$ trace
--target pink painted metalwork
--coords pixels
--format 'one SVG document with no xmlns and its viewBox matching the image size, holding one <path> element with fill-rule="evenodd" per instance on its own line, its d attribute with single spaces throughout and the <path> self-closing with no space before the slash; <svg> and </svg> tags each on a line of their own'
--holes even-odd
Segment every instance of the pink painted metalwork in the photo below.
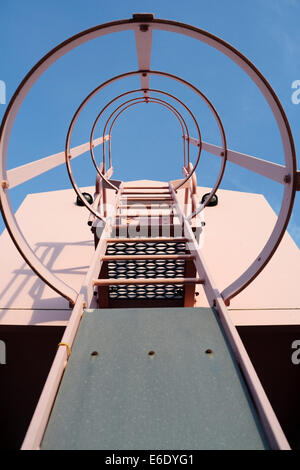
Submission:
<svg viewBox="0 0 300 470">
<path fill-rule="evenodd" d="M 139 72 L 133 71 L 116 76 L 98 86 L 85 98 L 77 109 L 72 119 L 68 130 L 65 149 L 66 153 L 66 162 L 69 175 L 72 184 L 77 194 L 82 200 L 83 204 L 92 212 L 93 210 L 91 207 L 83 197 L 73 177 L 71 166 L 69 162 L 68 156 L 72 134 L 75 124 L 80 114 L 86 105 L 94 96 L 108 85 L 118 80 L 139 74 Z M 221 121 L 213 106 L 205 95 L 199 90 L 188 82 L 179 77 L 163 72 L 155 71 L 151 71 L 151 74 L 161 75 L 178 81 L 193 89 L 208 105 L 216 118 L 220 128 L 224 147 L 224 162 L 219 177 L 219 181 L 221 181 L 222 175 L 222 171 L 226 162 L 226 138 Z M 177 98 L 177 99 L 182 105 L 189 112 L 193 119 L 196 126 L 200 144 L 193 172 L 196 170 L 200 158 L 201 150 L 201 135 L 199 127 L 195 118 L 190 110 L 182 101 Z M 92 144 L 90 149 L 93 162 L 98 173 L 108 186 L 117 191 L 118 188 L 108 181 L 105 177 L 99 170 L 95 159 Z M 103 113 L 117 98 L 115 98 L 108 103 L 100 112 L 94 123 L 91 134 L 90 142 L 92 142 L 95 129 L 97 123 Z M 119 99 L 132 93 L 141 91 L 138 89 L 125 92 L 118 96 Z M 149 91 L 161 93 L 165 94 L 167 96 L 174 97 L 168 93 L 161 90 L 149 89 Z M 179 189 L 184 183 L 184 182 L 175 189 Z M 186 181 L 187 181 L 191 175 L 186 176 Z M 93 214 L 97 217 L 96 213 Z"/>
<path fill-rule="evenodd" d="M 132 30 L 137 32 L 142 24 L 151 23 L 151 31 L 162 30 L 181 34 L 203 42 L 208 45 L 215 48 L 227 56 L 242 69 L 259 88 L 270 107 L 276 120 L 280 133 L 284 151 L 285 162 L 284 189 L 283 201 L 277 221 L 266 245 L 246 271 L 220 294 L 213 282 L 196 244 L 194 244 L 195 262 L 198 274 L 205 279 L 204 287 L 210 305 L 216 308 L 227 337 L 243 371 L 263 424 L 273 448 L 287 449 L 289 446 L 241 341 L 228 315 L 224 301 L 228 302 L 251 282 L 268 263 L 280 243 L 288 223 L 294 202 L 295 192 L 299 187 L 299 174 L 296 169 L 296 159 L 293 139 L 289 124 L 281 104 L 270 85 L 254 65 L 244 56 L 230 45 L 213 35 L 195 27 L 172 21 L 151 18 L 140 20 L 136 18 L 101 25 L 79 33 L 58 46 L 43 58 L 29 73 L 18 88 L 7 108 L 0 130 L 0 153 L 1 157 L 0 178 L 0 196 L 2 213 L 9 232 L 16 246 L 25 260 L 40 277 L 51 287 L 73 303 L 78 299 L 62 341 L 71 346 L 76 334 L 83 308 L 91 303 L 93 292 L 93 282 L 101 264 L 100 258 L 107 242 L 99 243 L 84 284 L 78 297 L 74 290 L 57 279 L 36 257 L 24 238 L 13 214 L 10 203 L 8 187 L 8 179 L 6 166 L 7 152 L 11 132 L 16 115 L 25 97 L 40 75 L 52 64 L 69 51 L 89 40 L 111 33 Z M 59 348 L 44 390 L 23 448 L 37 448 L 41 441 L 67 358 L 66 348 Z M 189 239 L 194 240 L 192 229 L 186 218 L 182 217 L 186 235 Z M 176 193 L 170 183 L 170 190 L 176 202 Z M 70 155 L 70 149 L 67 147 L 67 163 Z"/>
<path fill-rule="evenodd" d="M 190 88 L 206 103 L 213 115 L 218 125 L 221 136 L 223 147 L 223 158 L 221 168 L 215 185 L 201 208 L 202 209 L 210 202 L 218 188 L 222 179 L 225 169 L 227 158 L 227 148 L 225 132 L 220 117 L 210 100 L 202 92 L 189 82 L 177 76 L 163 72 L 150 70 L 148 73 L 161 76 L 167 77 L 183 84 Z M 67 137 L 67 142 L 66 146 L 70 146 L 70 135 L 78 116 L 90 99 L 102 89 L 110 83 L 125 77 L 134 75 L 140 72 L 128 72 L 127 74 L 123 74 L 113 78 L 98 87 L 89 94 L 81 104 L 74 115 L 69 130 Z M 192 116 L 198 132 L 199 138 L 199 150 L 196 162 L 191 174 L 187 175 L 181 183 L 177 185 L 176 190 L 183 186 L 186 181 L 190 178 L 196 169 L 199 162 L 201 150 L 202 147 L 200 130 L 196 120 L 191 111 L 182 101 L 170 94 L 161 90 L 151 89 L 148 91 L 162 93 L 177 100 Z M 109 102 L 101 111 L 95 121 L 92 130 L 90 140 L 92 142 L 96 125 L 104 111 L 117 99 L 127 95 L 128 94 L 140 91 L 141 90 L 133 90 L 130 92 L 125 92 Z M 91 144 L 91 155 L 96 169 L 103 179 L 103 175 L 99 173 L 92 146 Z M 68 170 L 73 185 L 73 181 L 70 164 Z M 106 181 L 113 189 L 118 190 L 113 185 Z M 87 208 L 89 206 L 83 201 Z"/>
<path fill-rule="evenodd" d="M 265 247 L 246 272 L 227 288 L 223 291 L 223 295 L 227 302 L 251 282 L 270 260 L 277 248 L 282 238 L 286 228 L 292 211 L 297 183 L 296 159 L 293 138 L 289 124 L 280 102 L 275 93 L 267 81 L 255 66 L 244 56 L 229 44 L 214 35 L 195 27 L 174 21 L 157 19 L 152 18 L 151 23 L 152 30 L 162 30 L 182 34 L 203 42 L 215 48 L 227 56 L 240 67 L 256 84 L 269 104 L 278 125 L 283 145 L 287 174 L 284 193 L 282 205 L 277 222 Z M 25 240 L 13 214 L 10 204 L 7 188 L 3 182 L 8 181 L 6 166 L 7 150 L 11 132 L 15 117 L 26 95 L 42 73 L 58 59 L 74 48 L 92 39 L 115 32 L 132 30 L 137 31 L 141 23 L 135 19 L 127 19 L 93 27 L 74 36 L 64 42 L 51 51 L 37 63 L 24 79 L 16 91 L 7 108 L 1 125 L 0 138 L 0 151 L 2 163 L 0 170 L 0 177 L 1 183 L 0 188 L 1 210 L 10 234 L 16 246 L 26 261 L 39 276 L 48 284 L 74 303 L 74 295 L 73 290 L 54 279 L 52 273 L 43 266 Z"/>
<path fill-rule="evenodd" d="M 289 450 L 290 446 L 284 434 L 276 416 L 272 408 L 243 343 L 229 315 L 223 299 L 218 290 L 208 269 L 202 256 L 201 251 L 195 239 L 190 225 L 181 210 L 174 189 L 170 183 L 170 191 L 173 197 L 178 216 L 183 222 L 185 236 L 194 242 L 188 242 L 190 253 L 195 256 L 195 265 L 199 276 L 203 277 L 203 287 L 209 303 L 216 311 L 223 327 L 226 333 L 226 336 L 246 379 L 262 423 L 272 448 L 275 449 Z"/>
<path fill-rule="evenodd" d="M 11 132 L 16 115 L 23 101 L 31 88 L 41 75 L 57 60 L 71 50 L 91 39 L 115 32 L 129 30 L 138 30 L 138 23 L 134 20 L 122 20 L 95 27 L 80 33 L 67 40 L 55 48 L 40 60 L 27 75 L 19 86 L 7 107 L 1 126 L 0 135 L 0 153 L 1 157 L 0 178 L 1 182 L 0 189 L 0 194 L 1 208 L 4 220 L 12 239 L 20 253 L 29 265 L 47 284 L 74 304 L 76 298 L 76 294 L 73 289 L 63 283 L 46 268 L 36 256 L 26 241 L 12 211 L 7 186 L 3 183 L 8 180 L 6 167 L 7 151 Z M 85 206 L 86 201 L 78 189 L 77 193 L 82 199 Z M 68 150 L 67 161 L 71 150 Z"/>
<path fill-rule="evenodd" d="M 59 152 L 59 153 L 39 159 L 7 171 L 8 181 L 10 189 L 46 172 L 58 166 L 63 164 L 65 161 L 65 152 Z M 72 148 L 70 152 L 72 159 L 76 158 L 89 150 L 89 143 L 86 143 L 73 148 Z M 109 136 L 104 136 L 104 138 L 95 139 L 92 144 L 94 148 L 101 144 L 107 140 L 109 140 Z"/>
<path fill-rule="evenodd" d="M 203 279 L 197 278 L 135 278 L 131 279 L 127 278 L 116 279 L 111 278 L 107 279 L 97 279 L 93 280 L 93 286 L 116 285 L 140 285 L 163 284 L 202 284 L 204 283 Z"/>
<path fill-rule="evenodd" d="M 228 149 L 227 156 L 227 160 L 242 167 L 282 184 L 286 183 L 285 182 L 286 170 L 285 166 L 281 165 L 268 161 L 249 155 L 241 153 Z M 221 156 L 222 148 L 218 146 L 205 142 L 202 142 L 202 148 L 206 151 L 217 156 Z M 198 145 L 198 140 L 194 138 L 190 137 L 190 143 L 196 146 Z"/>
<path fill-rule="evenodd" d="M 58 348 L 56 355 L 49 374 L 33 416 L 22 445 L 22 450 L 38 449 L 41 441 L 43 437 L 60 382 L 68 360 L 68 356 L 66 348 Z M 92 282 L 95 276 L 99 273 L 102 262 L 101 258 L 104 254 L 106 250 L 107 239 L 110 234 L 110 227 L 107 223 L 94 254 L 88 271 L 78 296 L 69 321 L 61 341 L 68 344 L 71 349 L 78 329 L 83 312 L 83 309 L 90 305 L 93 298 L 94 287 Z"/>
<path fill-rule="evenodd" d="M 150 25 L 147 25 L 147 29 L 142 31 L 139 29 L 135 29 L 135 38 L 137 55 L 138 63 L 138 67 L 140 71 L 141 90 L 144 97 L 149 98 L 149 87 L 150 89 L 149 80 L 150 76 L 147 72 L 150 68 L 151 59 L 152 39 L 152 30 Z"/>
<path fill-rule="evenodd" d="M 180 112 L 176 108 L 166 101 L 155 97 L 143 98 L 138 97 L 128 100 L 117 107 L 111 114 L 107 120 L 103 130 L 103 134 L 105 135 L 108 124 L 117 111 L 121 108 L 123 109 L 115 117 L 109 128 L 108 134 L 110 137 L 109 141 L 111 142 L 111 137 L 112 129 L 116 121 L 121 114 L 127 109 L 135 104 L 142 103 L 148 103 L 155 102 L 169 109 L 177 118 L 181 126 L 182 131 L 183 143 L 184 167 L 186 167 L 186 157 L 185 144 L 187 139 L 187 148 L 188 150 L 187 155 L 187 159 L 188 165 L 190 161 L 189 142 L 189 131 L 185 120 Z M 109 167 L 112 163 L 111 156 L 111 146 L 109 146 Z M 105 153 L 105 146 L 103 146 L 103 160 Z M 185 138 L 185 132 L 187 133 L 188 139 Z"/>
</svg>

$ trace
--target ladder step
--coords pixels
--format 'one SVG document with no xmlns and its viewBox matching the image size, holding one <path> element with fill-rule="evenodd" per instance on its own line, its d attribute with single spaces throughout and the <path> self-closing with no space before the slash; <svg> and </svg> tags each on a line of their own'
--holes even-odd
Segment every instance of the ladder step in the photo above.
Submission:
<svg viewBox="0 0 300 470">
<path fill-rule="evenodd" d="M 144 209 L 163 210 L 173 209 L 173 205 L 172 204 L 167 207 L 160 208 L 155 208 L 152 206 L 156 204 L 151 205 L 145 204 L 134 204 L 128 205 L 128 204 L 126 205 L 119 205 L 118 204 L 117 209 L 130 209 L 134 210 L 140 208 Z"/>
<path fill-rule="evenodd" d="M 127 191 L 126 192 L 122 191 L 122 196 L 127 195 L 147 196 L 163 196 L 167 195 L 170 196 L 170 192 L 148 192 L 150 193 L 145 192 Z"/>
<path fill-rule="evenodd" d="M 123 188 L 121 191 L 121 193 L 127 192 L 131 192 L 137 194 L 171 194 L 169 189 L 157 188 L 152 188 L 154 189 L 148 188 Z"/>
<path fill-rule="evenodd" d="M 174 216 L 174 215 L 173 211 L 172 211 L 165 213 L 160 213 L 143 212 L 139 212 L 135 211 L 137 212 L 130 212 L 132 213 L 126 212 L 116 214 L 117 219 L 118 218 L 131 217 L 150 217 L 148 218 L 157 217 L 163 217 Z M 160 209 L 156 209 L 157 212 Z M 131 210 L 134 211 L 134 209 Z"/>
<path fill-rule="evenodd" d="M 150 196 L 150 197 L 146 195 L 147 196 L 139 197 L 131 196 L 124 198 L 128 201 L 135 201 L 133 200 L 139 201 L 144 200 L 151 201 L 149 200 L 160 201 L 172 201 L 172 198 L 170 197 L 166 198 L 162 197 L 156 197 Z M 120 201 L 124 200 L 125 199 L 120 199 Z"/>
<path fill-rule="evenodd" d="M 199 278 L 128 278 L 130 279 L 122 278 L 116 279 L 114 278 L 109 279 L 93 279 L 93 285 L 96 286 L 122 285 L 138 285 L 159 284 L 204 284 L 204 280 Z"/>
<path fill-rule="evenodd" d="M 172 220 L 179 217 L 175 214 L 170 213 L 168 214 L 117 214 L 116 217 L 116 223 L 121 224 L 125 222 L 137 222 L 141 222 L 144 224 L 147 220 L 147 223 L 152 222 L 152 223 L 164 220 L 164 222 L 169 221 L 171 218 Z"/>
<path fill-rule="evenodd" d="M 124 230 L 130 228 L 128 227 L 142 228 L 140 227 L 147 228 L 151 228 L 152 225 L 150 224 L 145 223 L 145 224 L 139 222 L 133 219 L 127 224 L 115 224 L 111 226 L 113 230 L 114 229 L 119 230 Z M 153 224 L 153 226 L 162 227 L 170 226 L 172 228 L 177 228 L 182 226 L 182 224 L 181 223 L 167 224 L 163 224 L 161 220 L 156 223 L 158 224 Z M 132 222 L 138 222 L 136 223 L 130 223 Z"/>
<path fill-rule="evenodd" d="M 155 238 L 147 237 L 141 238 L 135 237 L 137 238 L 128 238 L 122 237 L 124 238 L 109 238 L 107 239 L 107 243 L 145 243 L 159 243 L 163 242 L 170 243 L 185 243 L 191 241 L 191 240 L 185 237 L 159 237 Z"/>
<path fill-rule="evenodd" d="M 166 189 L 170 190 L 169 186 L 148 186 L 144 187 L 138 186 L 123 186 L 123 190 L 126 189 L 130 190 L 135 189 L 144 190 L 144 189 L 148 190 L 157 189 L 157 190 Z"/>
<path fill-rule="evenodd" d="M 157 255 L 149 255 L 141 254 L 139 255 L 104 255 L 100 258 L 104 261 L 108 261 L 129 260 L 191 260 L 195 259 L 195 255 L 185 254 L 175 254 L 169 255 L 165 254 Z"/>
</svg>

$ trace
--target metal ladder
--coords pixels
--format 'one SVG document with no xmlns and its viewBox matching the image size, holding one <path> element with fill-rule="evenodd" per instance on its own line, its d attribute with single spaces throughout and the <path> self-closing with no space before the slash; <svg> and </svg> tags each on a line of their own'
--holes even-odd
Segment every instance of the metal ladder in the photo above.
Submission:
<svg viewBox="0 0 300 470">
<path fill-rule="evenodd" d="M 184 236 L 183 214 L 175 194 L 171 190 L 171 186 L 150 186 L 142 187 L 121 185 L 116 200 L 116 213 L 114 222 L 111 227 L 111 236 L 106 240 L 107 244 L 106 251 L 101 257 L 102 265 L 98 279 L 93 282 L 98 289 L 98 304 L 99 308 L 118 307 L 136 307 L 155 306 L 159 307 L 178 306 L 193 307 L 195 303 L 195 287 L 199 284 L 203 284 L 204 280 L 196 276 L 197 272 L 194 262 L 195 261 L 196 239 Z"/>
<path fill-rule="evenodd" d="M 218 321 L 213 329 L 214 335 L 219 333 L 218 325 L 221 331 L 227 359 L 234 356 L 235 366 L 241 371 L 251 397 L 261 424 L 270 447 L 276 449 L 288 449 L 289 445 L 236 329 L 232 322 L 224 301 L 206 264 L 195 235 L 198 229 L 197 222 L 193 226 L 181 209 L 172 181 L 168 187 L 164 187 L 164 193 L 158 196 L 152 192 L 153 187 L 143 187 L 143 194 L 130 194 L 130 190 L 138 189 L 121 184 L 115 198 L 115 218 L 103 225 L 98 237 L 95 219 L 92 228 L 95 235 L 96 247 L 94 255 L 78 296 L 65 332 L 23 444 L 21 449 L 35 449 L 41 445 L 58 389 L 62 392 L 62 409 L 64 409 L 64 390 L 60 385 L 75 339 L 79 349 L 73 362 L 76 366 L 78 360 L 89 355 L 83 355 L 79 348 L 86 343 L 79 338 L 80 330 L 88 318 L 89 311 L 94 317 L 96 322 L 102 318 L 101 312 L 119 325 L 118 318 L 122 323 L 131 322 L 130 331 L 135 331 L 138 312 L 142 312 L 143 318 L 147 318 L 147 314 L 151 309 L 132 309 L 130 296 L 122 300 L 125 316 L 120 314 L 120 308 L 115 309 L 116 317 L 111 315 L 112 309 L 104 307 L 113 303 L 112 287 L 119 286 L 119 288 L 134 286 L 136 290 L 141 286 L 184 286 L 183 307 L 195 306 L 195 286 L 202 284 L 210 309 L 194 309 L 201 323 L 210 315 Z M 182 277 L 177 277 L 175 271 L 172 276 L 158 275 L 151 277 L 147 275 L 130 277 L 128 271 L 119 276 L 109 274 L 109 263 L 134 263 L 154 261 L 166 263 L 173 260 L 184 263 L 184 272 Z M 148 254 L 144 246 L 144 253 L 119 254 L 117 249 L 114 254 L 109 253 L 118 243 L 128 250 L 133 244 L 144 243 L 146 247 L 161 243 L 183 244 L 186 252 L 168 254 L 165 249 L 163 253 Z M 133 219 L 131 205 L 136 202 L 140 203 L 144 202 L 147 208 L 147 221 L 135 227 L 148 229 L 147 236 L 141 236 L 136 231 L 134 237 L 129 236 L 130 224 Z M 162 202 L 168 204 L 170 211 L 170 226 L 171 234 L 167 237 L 163 235 L 163 228 L 168 226 L 162 218 L 158 218 L 158 234 L 152 235 L 153 224 L 147 222 L 154 216 L 155 206 Z M 191 309 L 167 309 L 172 318 L 176 310 L 180 310 L 180 315 L 184 326 L 186 316 Z M 52 430 L 56 436 L 56 416 L 61 416 L 59 404 L 58 413 L 51 416 L 55 426 Z M 154 306 L 148 299 L 143 299 L 139 306 Z M 154 308 L 161 319 L 164 313 Z M 77 391 L 78 387 L 71 384 L 70 390 Z M 186 196 L 191 189 L 189 186 L 185 186 Z M 168 305 L 166 300 L 161 300 L 164 306 Z M 62 429 L 66 425 L 63 418 Z M 191 196 L 195 199 L 196 195 L 191 192 Z M 228 344 L 231 351 L 228 357 Z M 68 385 L 66 395 L 69 399 Z M 95 331 L 96 325 L 89 334 Z M 85 365 L 82 370 L 88 371 Z M 67 375 L 72 378 L 72 372 Z"/>
</svg>

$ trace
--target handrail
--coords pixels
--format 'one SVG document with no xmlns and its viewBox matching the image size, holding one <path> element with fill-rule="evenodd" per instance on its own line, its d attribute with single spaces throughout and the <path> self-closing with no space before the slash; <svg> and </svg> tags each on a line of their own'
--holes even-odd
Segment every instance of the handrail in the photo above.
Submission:
<svg viewBox="0 0 300 470">
<path fill-rule="evenodd" d="M 296 189 L 300 187 L 299 176 L 296 166 L 296 156 L 294 142 L 290 126 L 287 117 L 279 100 L 273 89 L 265 78 L 252 62 L 232 46 L 216 36 L 193 26 L 169 20 L 151 18 L 151 32 L 161 30 L 180 34 L 200 41 L 216 49 L 226 56 L 242 69 L 257 86 L 266 100 L 275 118 L 280 134 L 284 153 L 286 173 L 284 177 L 284 192 L 281 207 L 277 221 L 268 241 L 263 249 L 246 272 L 221 294 L 227 302 L 243 288 L 250 283 L 267 264 L 279 246 L 288 224 L 292 212 Z M 90 40 L 113 33 L 124 31 L 138 31 L 148 20 L 134 18 L 136 19 L 127 19 L 99 25 L 81 32 L 61 43 L 46 55 L 31 69 L 17 89 L 7 107 L 0 129 L 0 153 L 1 157 L 0 174 L 0 197 L 2 214 L 8 230 L 17 248 L 25 260 L 37 274 L 51 287 L 73 303 L 77 293 L 69 286 L 65 285 L 45 267 L 35 255 L 27 243 L 17 223 L 10 204 L 6 163 L 10 137 L 14 122 L 19 109 L 28 93 L 38 79 L 54 62 L 78 46 Z M 141 70 L 134 72 L 129 72 L 108 81 L 101 85 L 100 89 L 114 81 L 137 74 L 141 74 Z M 70 146 L 66 145 L 66 160 L 68 166 L 70 156 Z M 163 73 L 146 70 L 142 72 L 163 75 Z M 180 79 L 170 74 L 164 75 L 179 81 Z M 86 102 L 94 96 L 95 90 L 87 97 Z M 84 205 L 90 209 L 88 204 L 80 193 Z M 186 85 L 193 89 L 192 85 L 181 79 Z M 181 181 L 180 186 L 184 185 L 187 179 Z M 71 126 L 75 125 L 73 118 Z"/>
<path fill-rule="evenodd" d="M 220 116 L 207 96 L 193 85 L 185 80 L 177 76 L 163 72 L 157 71 L 147 71 L 147 73 L 161 75 L 178 81 L 191 88 L 194 92 L 200 96 L 203 101 L 207 104 L 215 119 L 218 125 L 223 145 L 223 149 L 222 153 L 223 159 L 220 171 L 215 185 L 205 202 L 204 207 L 210 202 L 219 186 L 224 173 L 227 159 L 227 146 L 225 132 Z M 194 116 L 189 109 L 182 101 L 170 94 L 161 90 L 152 89 L 148 89 L 148 91 L 162 93 L 175 99 L 182 104 L 192 117 L 197 128 L 199 137 L 198 142 L 199 150 L 196 162 L 191 174 L 186 176 L 184 180 L 175 187 L 176 192 L 189 179 L 194 171 L 195 171 L 198 164 L 202 147 L 200 130 Z M 130 92 L 126 92 L 113 99 L 105 106 L 102 109 L 94 122 L 90 137 L 90 143 L 93 139 L 96 125 L 105 110 L 116 100 L 131 93 L 137 92 L 140 90 L 133 90 Z M 99 174 L 100 174 L 96 163 L 93 149 L 91 144 L 90 150 L 92 159 L 95 167 Z M 91 94 L 92 96 L 105 86 L 111 82 L 105 82 L 105 83 L 96 88 Z M 113 81 L 126 76 L 134 74 L 134 72 L 127 72 L 129 73 L 112 78 L 111 81 Z M 81 104 L 77 111 L 82 112 L 80 108 L 85 106 L 90 97 L 90 94 Z M 110 186 L 114 189 L 118 189 L 112 185 Z M 104 149 L 104 159 L 105 157 L 105 147 Z M 193 214 L 194 218 L 197 214 Z"/>
<path fill-rule="evenodd" d="M 135 71 L 122 74 L 114 77 L 95 88 L 81 103 L 74 115 L 68 131 L 67 140 L 67 144 L 69 147 L 70 135 L 79 115 L 90 99 L 109 84 L 117 80 L 140 73 Z M 165 72 L 155 71 L 148 71 L 147 73 L 160 75 L 174 79 L 192 88 L 209 106 L 215 112 L 222 131 L 222 138 L 225 145 L 224 151 L 226 152 L 226 140 L 225 135 L 221 121 L 213 106 L 205 95 L 193 85 L 179 77 Z M 155 89 L 148 89 L 149 92 L 154 92 L 161 93 L 174 99 L 180 103 L 185 108 L 192 118 L 195 124 L 198 133 L 199 147 L 197 158 L 194 167 L 194 172 L 199 162 L 202 147 L 201 142 L 201 132 L 195 117 L 189 108 L 180 100 L 173 95 L 164 91 Z M 117 97 L 113 99 L 103 107 L 93 124 L 90 137 L 90 144 L 93 140 L 96 126 L 100 118 L 104 112 L 112 103 L 118 99 L 133 93 L 140 92 L 140 89 L 136 89 L 121 94 Z M 107 181 L 99 171 L 96 161 L 92 145 L 90 145 L 90 151 L 93 162 L 97 172 L 106 182 L 110 186 L 117 191 L 117 188 L 112 184 Z M 184 182 L 179 185 L 176 190 L 184 184 L 188 180 L 190 176 L 187 176 Z"/>
<path fill-rule="evenodd" d="M 109 122 L 117 111 L 122 108 L 120 112 L 116 115 L 112 122 L 108 132 L 109 137 L 109 142 L 111 142 L 111 138 L 112 130 L 116 121 L 121 114 L 127 109 L 136 104 L 143 103 L 155 103 L 160 104 L 165 107 L 169 109 L 177 118 L 180 124 L 182 130 L 183 144 L 183 154 L 184 166 L 186 166 L 186 151 L 185 153 L 186 140 L 188 144 L 188 164 L 189 162 L 189 141 L 185 137 L 185 131 L 189 137 L 188 127 L 181 113 L 174 107 L 169 103 L 164 100 L 155 97 L 143 98 L 139 97 L 128 100 L 117 107 L 111 114 L 107 120 L 103 132 L 104 136 Z M 111 166 L 111 146 L 109 146 L 109 162 Z M 103 145 L 103 155 L 105 152 L 105 148 Z"/>
<path fill-rule="evenodd" d="M 63 375 L 69 355 L 65 348 L 59 347 L 54 359 L 48 376 L 29 426 L 21 448 L 23 450 L 31 450 L 39 447 L 45 431 L 53 405 L 61 379 Z M 111 230 L 110 225 L 106 224 L 87 273 L 77 299 L 67 326 L 64 333 L 61 343 L 67 344 L 71 349 L 77 332 L 79 327 L 84 308 L 89 307 L 93 297 L 93 292 L 94 288 L 92 282 L 93 278 L 99 274 L 102 263 L 102 257 L 106 250 L 106 246 Z"/>
<path fill-rule="evenodd" d="M 170 191 L 176 204 L 177 214 L 183 224 L 183 232 L 186 237 L 193 241 L 189 243 L 190 252 L 195 256 L 195 265 L 199 276 L 204 278 L 204 282 L 203 287 L 208 301 L 211 308 L 213 308 L 221 324 L 233 354 L 243 374 L 250 392 L 262 425 L 272 449 L 279 449 L 286 450 L 290 449 L 289 444 L 276 415 L 264 390 L 244 345 L 228 312 L 223 299 L 220 294 L 207 266 L 202 253 L 193 235 L 192 229 L 186 218 L 182 214 L 175 191 L 170 183 Z"/>
<path fill-rule="evenodd" d="M 191 211 L 192 213 L 196 210 L 197 206 L 197 202 L 196 198 L 197 192 L 197 179 L 195 171 L 190 181 L 190 187 L 188 188 L 190 192 L 191 197 L 192 207 Z M 191 161 L 187 169 L 185 167 L 184 169 L 187 173 L 191 172 L 192 168 L 192 164 Z M 189 220 L 189 217 L 186 218 Z"/>
</svg>

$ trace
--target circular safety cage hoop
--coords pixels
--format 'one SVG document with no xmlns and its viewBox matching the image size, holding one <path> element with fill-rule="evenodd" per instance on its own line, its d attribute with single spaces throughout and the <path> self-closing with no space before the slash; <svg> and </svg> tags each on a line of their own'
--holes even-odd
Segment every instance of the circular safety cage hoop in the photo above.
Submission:
<svg viewBox="0 0 300 470">
<path fill-rule="evenodd" d="M 72 287 L 67 285 L 42 264 L 25 239 L 12 211 L 9 193 L 10 183 L 7 172 L 7 151 L 14 122 L 21 105 L 32 87 L 38 79 L 53 63 L 73 49 L 93 39 L 123 31 L 132 31 L 138 35 L 161 31 L 176 33 L 195 39 L 219 51 L 228 57 L 246 73 L 259 89 L 269 105 L 277 124 L 283 146 L 285 165 L 278 165 L 271 162 L 250 157 L 239 164 L 284 186 L 282 203 L 276 223 L 267 242 L 250 266 L 222 292 L 223 300 L 228 301 L 244 289 L 264 268 L 276 250 L 284 234 L 292 211 L 296 188 L 297 175 L 294 142 L 287 118 L 278 98 L 268 82 L 260 72 L 248 59 L 232 46 L 221 39 L 207 32 L 192 26 L 169 20 L 157 19 L 150 15 L 134 15 L 132 19 L 127 19 L 99 25 L 79 33 L 60 44 L 41 59 L 26 76 L 16 91 L 8 106 L 1 125 L 0 142 L 0 155 L 1 159 L 0 172 L 0 197 L 2 214 L 10 235 L 19 251 L 25 260 L 41 279 L 57 292 L 74 304 L 78 294 Z M 79 199 L 96 217 L 103 219 L 102 215 L 97 213 L 79 189 L 73 177 L 70 161 L 70 141 L 75 123 L 81 111 L 89 100 L 109 84 L 130 76 L 139 75 L 146 85 L 150 75 L 166 77 L 181 83 L 193 90 L 208 106 L 217 122 L 222 140 L 222 147 L 209 146 L 205 150 L 211 151 L 222 158 L 221 168 L 214 187 L 199 207 L 187 217 L 189 221 L 196 216 L 203 207 L 213 201 L 223 176 L 226 162 L 231 156 L 227 148 L 225 132 L 217 111 L 205 95 L 192 84 L 182 78 L 163 71 L 145 69 L 140 66 L 139 71 L 131 71 L 114 77 L 101 84 L 87 96 L 75 113 L 68 131 L 65 149 L 66 163 L 71 181 Z M 109 136 L 117 118 L 131 106 L 145 102 L 158 104 L 167 108 L 176 116 L 180 124 L 184 139 L 188 141 L 187 155 L 184 141 L 184 164 L 186 174 L 181 184 L 174 188 L 178 190 L 190 177 L 192 179 L 198 164 L 203 146 L 200 129 L 195 119 L 199 139 L 194 139 L 198 148 L 197 157 L 193 167 L 190 161 L 189 151 L 190 137 L 185 121 L 175 105 L 171 105 L 167 98 L 172 98 L 179 103 L 193 116 L 187 106 L 176 97 L 164 90 L 152 89 L 147 85 L 138 90 L 130 90 L 117 97 L 107 104 L 105 110 L 118 99 L 123 97 L 125 101 L 114 109 L 106 123 L 105 129 L 109 126 Z M 89 145 L 92 159 L 99 176 L 112 188 L 117 189 L 104 174 L 105 162 L 105 147 L 103 141 L 103 156 L 102 169 L 97 165 L 93 149 L 93 134 L 101 111 L 93 126 Z M 130 95 L 138 91 L 144 91 L 144 97 L 132 98 Z M 109 164 L 111 167 L 111 154 L 109 149 Z M 160 96 L 150 96 L 151 92 Z"/>
<path fill-rule="evenodd" d="M 80 190 L 74 179 L 71 166 L 70 143 L 74 127 L 79 116 L 88 102 L 100 91 L 113 82 L 129 76 L 140 74 L 142 72 L 130 72 L 120 75 L 109 80 L 99 86 L 88 95 L 78 108 L 73 117 L 68 131 L 66 143 L 66 163 L 70 179 L 77 194 L 82 200 L 83 204 L 97 217 L 103 220 L 103 217 L 83 198 Z M 175 76 L 164 72 L 150 71 L 146 74 L 150 74 L 168 77 L 185 84 L 198 94 L 206 103 L 214 116 L 217 122 L 221 136 L 223 148 L 221 153 L 222 159 L 222 163 L 217 180 L 208 198 L 190 217 L 192 218 L 198 214 L 210 201 L 214 196 L 221 182 L 225 169 L 227 154 L 227 149 L 225 132 L 220 118 L 212 103 L 203 93 L 194 86 L 181 78 Z M 147 92 L 153 92 L 162 94 L 177 101 L 187 110 L 195 124 L 198 134 L 198 152 L 195 164 L 192 169 L 188 168 L 187 174 L 183 181 L 174 188 L 177 190 L 181 187 L 191 178 L 197 167 L 199 162 L 201 151 L 202 143 L 200 130 L 197 122 L 191 110 L 180 100 L 173 95 L 164 91 L 155 89 L 148 88 Z M 107 185 L 111 187 L 117 191 L 118 188 L 111 183 L 103 174 L 103 169 L 105 169 L 105 159 L 103 158 L 103 165 L 102 169 L 97 165 L 94 154 L 93 145 L 95 128 L 104 111 L 113 103 L 118 99 L 133 93 L 140 92 L 140 90 L 131 90 L 120 95 L 109 102 L 99 113 L 93 125 L 90 140 L 90 150 L 93 162 L 100 177 L 105 181 Z"/>
<path fill-rule="evenodd" d="M 103 129 L 102 139 L 104 139 L 108 128 L 108 132 L 109 140 L 111 140 L 112 132 L 114 125 L 123 112 L 135 105 L 152 103 L 161 105 L 170 111 L 178 120 L 182 132 L 183 140 L 183 156 L 184 168 L 190 163 L 189 140 L 189 130 L 186 121 L 181 113 L 167 101 L 156 97 L 149 97 L 145 98 L 141 97 L 137 97 L 128 100 L 122 103 L 114 109 L 114 110 L 109 116 Z M 93 148 L 93 134 L 97 123 L 95 119 L 92 130 L 90 140 L 90 149 L 93 162 L 98 172 L 99 168 L 96 163 Z M 109 146 L 109 167 L 112 167 L 111 146 Z M 103 154 L 103 167 L 105 170 L 105 145 L 102 146 Z M 186 140 L 188 145 L 187 150 L 187 156 L 186 153 Z M 117 100 L 118 96 L 114 99 Z"/>
</svg>

